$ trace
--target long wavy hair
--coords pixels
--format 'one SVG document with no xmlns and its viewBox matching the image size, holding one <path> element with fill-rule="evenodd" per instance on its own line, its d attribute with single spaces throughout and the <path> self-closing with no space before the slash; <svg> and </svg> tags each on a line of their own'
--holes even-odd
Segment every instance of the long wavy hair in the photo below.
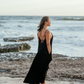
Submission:
<svg viewBox="0 0 84 84">
<path fill-rule="evenodd" d="M 45 21 L 48 21 L 49 17 L 48 16 L 44 16 L 41 20 L 39 26 L 36 27 L 38 28 L 37 31 L 41 31 L 41 30 L 45 24 Z"/>
</svg>

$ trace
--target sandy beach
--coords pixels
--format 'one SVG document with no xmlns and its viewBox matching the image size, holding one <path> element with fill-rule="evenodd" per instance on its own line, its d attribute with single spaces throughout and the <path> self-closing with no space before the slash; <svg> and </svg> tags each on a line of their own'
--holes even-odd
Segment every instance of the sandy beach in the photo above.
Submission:
<svg viewBox="0 0 84 84">
<path fill-rule="evenodd" d="M 29 84 L 27 83 L 23 83 L 24 78 L 16 78 L 4 77 L 0 77 L 0 84 Z M 73 81 L 75 80 L 70 81 L 58 80 L 54 81 L 46 81 L 46 84 L 84 84 L 83 82 Z"/>
<path fill-rule="evenodd" d="M 49 69 L 46 77 L 46 84 L 84 84 L 84 67 L 83 69 L 84 65 L 84 57 L 70 57 L 65 55 L 57 54 L 53 54 L 52 56 L 52 60 L 49 65 Z M 33 60 L 36 54 L 37 53 L 33 53 L 17 52 L 13 53 L 15 52 L 11 53 L 0 53 L 0 84 L 24 84 L 23 81 L 26 75 L 27 74 Z"/>
</svg>

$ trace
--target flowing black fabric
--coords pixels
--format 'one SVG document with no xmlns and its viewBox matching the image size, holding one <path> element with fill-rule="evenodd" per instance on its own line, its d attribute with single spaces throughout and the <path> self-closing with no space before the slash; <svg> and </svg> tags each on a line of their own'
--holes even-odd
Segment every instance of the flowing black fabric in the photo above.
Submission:
<svg viewBox="0 0 84 84">
<path fill-rule="evenodd" d="M 47 72 L 49 68 L 49 64 L 52 60 L 52 43 L 53 39 L 53 35 L 52 33 L 52 37 L 50 41 L 51 46 L 51 50 L 50 54 L 49 54 L 46 43 L 46 38 L 42 43 L 40 38 L 39 37 L 38 50 L 38 51 L 32 63 L 28 73 L 27 74 L 23 82 L 25 83 L 34 84 L 44 83 L 45 77 L 46 79 Z"/>
</svg>

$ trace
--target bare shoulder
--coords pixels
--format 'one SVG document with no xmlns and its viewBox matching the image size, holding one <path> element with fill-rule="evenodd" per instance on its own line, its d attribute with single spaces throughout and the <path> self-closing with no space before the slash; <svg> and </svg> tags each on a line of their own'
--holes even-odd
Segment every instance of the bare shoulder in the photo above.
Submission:
<svg viewBox="0 0 84 84">
<path fill-rule="evenodd" d="M 46 30 L 46 35 L 50 35 L 50 31 L 48 30 Z"/>
<path fill-rule="evenodd" d="M 37 34 L 39 35 L 40 32 L 38 30 Z"/>
</svg>

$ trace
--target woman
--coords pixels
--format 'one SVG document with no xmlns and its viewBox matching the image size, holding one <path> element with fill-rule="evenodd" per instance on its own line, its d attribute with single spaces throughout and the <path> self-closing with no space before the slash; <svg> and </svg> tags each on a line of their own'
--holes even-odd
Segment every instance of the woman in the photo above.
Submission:
<svg viewBox="0 0 84 84">
<path fill-rule="evenodd" d="M 23 82 L 25 83 L 34 84 L 41 84 L 39 83 L 44 84 L 45 84 L 45 80 L 47 72 L 49 68 L 49 63 L 51 62 L 52 58 L 52 48 L 53 34 L 49 32 L 51 31 L 47 30 L 47 26 L 50 26 L 50 22 L 51 24 L 49 17 L 48 16 L 44 16 L 41 20 L 41 21 L 38 27 L 40 29 L 36 30 L 38 31 L 37 35 L 38 39 L 38 51 L 33 61 L 29 71 L 25 78 Z"/>
</svg>

